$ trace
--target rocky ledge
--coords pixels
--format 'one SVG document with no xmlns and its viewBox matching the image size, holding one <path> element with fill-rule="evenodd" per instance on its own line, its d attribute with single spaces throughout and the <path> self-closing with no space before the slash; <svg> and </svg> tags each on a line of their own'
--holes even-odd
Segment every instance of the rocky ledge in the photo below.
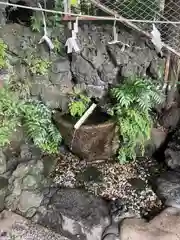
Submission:
<svg viewBox="0 0 180 240">
<path fill-rule="evenodd" d="M 20 234 L 18 239 L 43 239 L 40 228 L 46 234 L 54 239 L 62 239 L 61 234 L 68 239 L 77 240 L 105 240 L 116 239 L 120 236 L 120 240 L 135 239 L 139 239 L 140 235 L 144 237 L 143 239 L 153 239 L 151 235 L 156 236 L 158 232 L 163 239 L 178 239 L 176 231 L 173 227 L 173 221 L 180 222 L 179 211 L 179 187 L 180 178 L 178 168 L 170 167 L 173 169 L 167 170 L 153 158 L 144 158 L 130 164 L 125 165 L 121 165 L 117 163 L 94 163 L 90 165 L 80 160 L 69 152 L 65 151 L 54 158 L 43 154 L 32 143 L 23 143 L 20 147 L 20 152 L 14 152 L 6 150 L 0 152 L 0 209 L 2 212 L 5 208 L 25 218 L 30 220 L 29 225 L 17 225 L 11 234 Z M 3 226 L 3 216 L 1 220 L 2 239 L 9 239 L 8 231 Z M 160 211 L 165 206 L 172 206 L 154 218 L 154 210 Z M 173 145 L 172 142 L 179 137 L 178 129 L 168 145 L 168 149 Z M 158 221 L 162 221 L 165 227 L 169 223 L 169 229 L 166 233 L 164 228 L 157 225 Z M 51 231 L 47 234 L 47 230 L 38 226 L 48 227 Z M 33 230 L 35 235 L 29 235 Z M 155 184 L 150 186 L 150 181 Z M 146 222 L 147 218 L 151 222 Z"/>
<path fill-rule="evenodd" d="M 106 239 L 104 235 L 118 237 L 119 235 L 119 224 L 123 219 L 133 217 L 147 216 L 154 208 L 161 208 L 161 202 L 148 184 L 148 180 L 151 175 L 151 169 L 158 171 L 157 164 L 152 160 L 145 159 L 132 164 L 122 166 L 118 164 L 108 163 L 101 164 L 101 168 L 96 164 L 89 166 L 84 163 L 79 161 L 76 157 L 69 153 L 62 154 L 56 158 L 45 156 L 36 148 L 31 143 L 25 143 L 21 145 L 19 153 L 14 153 L 7 151 L 1 151 L 0 164 L 0 209 L 8 209 L 30 220 L 34 223 L 47 227 L 58 234 L 61 234 L 69 239 L 77 240 Z"/>
</svg>

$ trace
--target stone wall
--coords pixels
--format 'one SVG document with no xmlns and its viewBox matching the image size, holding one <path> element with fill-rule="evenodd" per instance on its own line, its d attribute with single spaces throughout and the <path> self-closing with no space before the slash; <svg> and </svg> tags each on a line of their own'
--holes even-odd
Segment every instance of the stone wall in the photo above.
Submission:
<svg viewBox="0 0 180 240">
<path fill-rule="evenodd" d="M 77 83 L 88 90 L 89 94 L 94 96 L 101 97 L 107 88 L 120 82 L 123 78 L 137 75 L 144 76 L 150 75 L 156 79 L 161 77 L 164 61 L 158 58 L 154 50 L 149 48 L 145 39 L 136 32 L 129 30 L 120 25 L 116 28 L 119 33 L 119 39 L 120 43 L 116 44 L 108 44 L 108 42 L 112 41 L 112 25 L 106 25 L 102 23 L 98 25 L 90 24 L 84 24 L 80 27 L 78 35 L 79 42 L 82 52 L 78 55 L 73 53 L 72 58 L 71 69 Z"/>
<path fill-rule="evenodd" d="M 16 89 L 19 84 L 24 85 L 20 91 L 25 95 L 29 91 L 33 97 L 40 99 L 52 108 L 60 108 L 66 111 L 68 99 L 66 94 L 72 90 L 73 86 L 78 84 L 79 88 L 87 90 L 89 96 L 101 98 L 107 91 L 108 87 L 119 83 L 124 77 L 133 76 L 137 74 L 143 76 L 150 75 L 157 79 L 162 79 L 164 60 L 158 58 L 154 50 L 148 47 L 145 40 L 136 33 L 119 26 L 119 39 L 122 43 L 130 45 L 124 48 L 122 44 L 109 45 L 108 42 L 112 40 L 112 25 L 90 24 L 83 24 L 79 27 L 78 42 L 81 50 L 80 54 L 74 53 L 70 56 L 66 55 L 65 43 L 68 35 L 65 25 L 58 26 L 57 28 L 49 29 L 49 34 L 53 41 L 57 40 L 60 48 L 60 53 L 53 51 L 49 52 L 46 44 L 37 44 L 42 36 L 41 34 L 32 32 L 30 28 L 17 24 L 6 24 L 0 31 L 0 36 L 8 46 L 8 56 L 10 65 L 8 77 Z M 48 72 L 42 74 L 32 73 L 33 59 L 42 59 L 51 62 Z M 5 78 L 4 73 L 1 73 L 1 78 Z"/>
</svg>

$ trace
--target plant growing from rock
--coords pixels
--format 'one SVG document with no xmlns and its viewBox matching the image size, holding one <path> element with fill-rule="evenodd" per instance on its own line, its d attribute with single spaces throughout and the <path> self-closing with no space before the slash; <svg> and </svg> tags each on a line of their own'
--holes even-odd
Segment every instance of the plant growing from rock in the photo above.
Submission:
<svg viewBox="0 0 180 240">
<path fill-rule="evenodd" d="M 7 46 L 1 38 L 0 40 L 0 67 L 1 69 L 7 66 L 7 49 L 8 47 Z"/>
<path fill-rule="evenodd" d="M 13 132 L 17 127 L 21 125 L 19 110 L 20 104 L 18 101 L 18 99 L 14 93 L 12 92 L 7 91 L 7 89 L 3 88 L 1 88 L 0 91 L 0 147 L 2 147 L 10 143 L 10 138 Z"/>
<path fill-rule="evenodd" d="M 68 106 L 69 112 L 72 117 L 81 117 L 87 109 L 89 106 L 91 102 L 90 98 L 88 97 L 84 94 L 79 91 L 80 90 L 75 89 L 74 91 L 75 92 L 71 94 L 71 98 L 70 102 Z"/>
<path fill-rule="evenodd" d="M 54 5 L 55 5 L 54 9 L 57 11 L 63 11 L 64 9 L 64 5 L 62 0 L 55 0 Z M 53 22 L 54 26 L 56 26 L 61 23 L 61 18 L 59 14 L 55 14 L 54 16 L 53 14 Z"/>
<path fill-rule="evenodd" d="M 8 87 L 0 88 L 0 122 L 1 120 L 0 127 L 0 146 L 3 147 L 7 144 L 9 144 L 11 136 L 18 126 L 23 126 L 28 136 L 33 140 L 35 145 L 39 147 L 43 151 L 51 154 L 57 152 L 59 144 L 61 141 L 61 136 L 60 134 L 52 122 L 51 116 L 52 112 L 42 103 L 38 101 L 31 101 L 33 100 L 26 101 L 19 99 L 17 95 L 13 92 L 8 89 Z"/>
<path fill-rule="evenodd" d="M 56 54 L 61 53 L 63 52 L 63 48 L 61 42 L 57 39 L 59 38 L 55 38 L 53 42 L 54 46 L 54 50 Z"/>
<path fill-rule="evenodd" d="M 126 79 L 124 83 L 114 88 L 110 91 L 114 104 L 110 112 L 115 118 L 117 123 L 119 134 L 120 147 L 118 153 L 118 160 L 122 163 L 132 160 L 136 158 L 137 149 L 141 149 L 141 155 L 145 154 L 144 153 L 144 148 L 146 141 L 150 138 L 151 130 L 153 124 L 153 120 L 151 116 L 151 111 L 155 104 L 160 104 L 163 100 L 163 96 L 160 92 L 154 85 L 150 79 L 142 79 L 138 77 Z"/>
<path fill-rule="evenodd" d="M 34 144 L 44 151 L 50 153 L 50 154 L 55 153 L 57 152 L 59 144 L 62 140 L 61 136 L 59 132 L 52 122 L 51 116 L 52 114 L 51 110 L 48 108 L 42 103 L 38 101 L 29 100 L 28 102 L 24 103 L 22 108 L 21 109 L 23 113 L 23 125 L 28 135 L 34 142 Z"/>
<path fill-rule="evenodd" d="M 26 78 L 21 78 L 16 74 L 13 72 L 10 76 L 7 82 L 8 84 L 9 89 L 13 92 L 17 93 L 20 99 L 25 99 L 29 98 L 31 93 L 30 94 L 31 83 L 30 79 L 28 77 Z"/>
<path fill-rule="evenodd" d="M 46 75 L 48 73 L 49 69 L 50 65 L 51 67 L 51 62 L 47 61 L 49 60 L 44 60 L 40 58 L 36 58 L 38 57 L 34 58 L 32 57 L 31 61 L 29 65 L 29 70 L 30 68 L 31 73 L 38 75 Z"/>
<path fill-rule="evenodd" d="M 42 14 L 39 12 L 34 12 L 33 16 L 31 16 L 31 27 L 32 31 L 37 32 L 41 32 L 41 31 L 43 24 Z"/>
</svg>

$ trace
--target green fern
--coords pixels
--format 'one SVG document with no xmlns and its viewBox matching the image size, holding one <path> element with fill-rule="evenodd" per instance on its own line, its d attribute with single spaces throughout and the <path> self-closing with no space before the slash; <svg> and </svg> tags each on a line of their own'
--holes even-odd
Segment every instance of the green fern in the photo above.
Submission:
<svg viewBox="0 0 180 240">
<path fill-rule="evenodd" d="M 7 144 L 9 144 L 12 134 L 16 129 L 17 127 L 23 125 L 29 137 L 33 140 L 35 145 L 42 149 L 41 150 L 50 154 L 57 153 L 59 144 L 62 138 L 59 132 L 52 122 L 51 117 L 51 111 L 43 104 L 38 101 L 34 101 L 30 100 L 28 102 L 20 99 L 16 96 L 14 92 L 10 91 L 8 87 L 0 88 L 0 146 L 3 147 Z"/>
<path fill-rule="evenodd" d="M 63 11 L 64 7 L 63 2 L 63 0 L 55 0 L 55 10 L 58 11 Z M 59 14 L 56 14 L 53 16 L 54 20 L 53 18 L 54 26 L 59 26 L 57 25 L 61 23 L 61 18 Z"/>
<path fill-rule="evenodd" d="M 32 59 L 29 65 L 30 67 L 30 69 L 31 73 L 39 75 L 44 75 L 48 73 L 49 69 L 50 65 L 51 67 L 51 62 L 47 61 L 49 60 L 44 60 L 40 58 L 32 58 Z"/>
<path fill-rule="evenodd" d="M 54 46 L 54 50 L 56 54 L 61 53 L 63 48 L 61 42 L 57 39 L 59 38 L 55 38 L 53 42 Z"/>
<path fill-rule="evenodd" d="M 136 157 L 137 148 L 140 148 L 142 156 L 144 153 L 144 147 L 145 143 L 150 137 L 151 130 L 153 123 L 150 113 L 155 104 L 160 104 L 164 99 L 164 95 L 160 93 L 158 89 L 155 87 L 150 79 L 133 78 L 129 78 L 121 85 L 111 90 L 111 95 L 115 102 L 115 104 L 111 110 L 111 114 L 115 116 L 119 130 L 119 134 L 122 139 L 122 143 L 119 150 L 118 154 L 119 154 L 118 158 L 122 164 L 123 163 L 129 160 L 135 159 Z"/>
<path fill-rule="evenodd" d="M 9 79 L 7 81 L 9 88 L 9 90 L 18 94 L 19 98 L 24 99 L 26 99 L 30 97 L 30 93 L 31 83 L 30 79 L 26 78 L 21 78 L 16 74 L 13 72 L 9 77 Z"/>
<path fill-rule="evenodd" d="M 62 139 L 60 134 L 56 127 L 53 125 L 51 117 L 51 111 L 43 104 L 38 101 L 29 101 L 24 104 L 22 109 L 24 114 L 23 123 L 29 137 L 34 141 L 35 145 L 42 149 L 42 150 L 51 154 L 56 153 L 57 153 L 59 144 L 60 143 Z"/>
<path fill-rule="evenodd" d="M 87 109 L 88 108 L 91 101 L 88 97 L 75 90 L 75 91 L 71 98 L 71 101 L 68 106 L 70 114 L 73 117 L 81 117 Z"/>
<path fill-rule="evenodd" d="M 31 15 L 31 27 L 32 31 L 38 32 L 42 32 L 41 31 L 43 25 L 43 21 L 41 13 L 37 12 L 36 11 L 33 15 L 32 17 Z"/>
<path fill-rule="evenodd" d="M 7 90 L 9 89 L 5 88 L 1 88 L 0 91 L 0 147 L 4 147 L 5 145 L 10 143 L 10 138 L 12 135 L 13 131 L 16 131 L 16 128 L 21 125 L 20 117 L 19 112 L 19 108 L 20 104 L 18 101 L 18 99 L 15 94 Z"/>
<path fill-rule="evenodd" d="M 8 47 L 7 46 L 1 38 L 0 40 L 0 68 L 3 68 L 7 66 L 7 49 Z"/>
</svg>

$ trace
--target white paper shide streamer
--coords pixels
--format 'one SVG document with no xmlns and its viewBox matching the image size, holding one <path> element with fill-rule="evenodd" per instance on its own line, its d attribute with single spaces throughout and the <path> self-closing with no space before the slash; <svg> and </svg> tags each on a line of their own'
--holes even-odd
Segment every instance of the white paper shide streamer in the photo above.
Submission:
<svg viewBox="0 0 180 240">
<path fill-rule="evenodd" d="M 122 45 L 121 51 L 124 52 L 126 46 L 129 47 L 131 47 L 129 45 L 124 43 L 119 40 L 118 39 L 118 35 L 116 27 L 116 16 L 115 19 L 113 27 L 113 40 L 107 43 L 111 45 L 114 44 L 121 43 Z"/>
<path fill-rule="evenodd" d="M 162 54 L 162 51 L 163 43 L 161 39 L 161 34 L 157 28 L 156 27 L 154 23 L 153 25 L 153 29 L 151 33 L 152 37 L 152 38 L 151 40 L 155 47 L 157 53 L 160 54 L 158 53 Z"/>
<path fill-rule="evenodd" d="M 110 44 L 115 44 L 121 42 L 119 41 L 118 40 L 118 36 L 116 28 L 116 19 L 115 19 L 113 27 L 113 39 L 114 37 L 113 41 L 107 43 Z"/>
<path fill-rule="evenodd" d="M 54 49 L 54 46 L 51 40 L 48 36 L 47 32 L 47 28 L 45 16 L 41 5 L 42 4 L 38 3 L 39 6 L 42 10 L 43 23 L 44 27 L 44 34 L 42 38 L 40 39 L 39 44 L 44 43 L 42 42 L 46 42 L 50 50 Z"/>
<path fill-rule="evenodd" d="M 76 38 L 77 40 L 78 26 L 78 18 L 77 16 L 75 23 L 73 25 L 72 36 L 69 38 L 67 40 L 65 44 L 65 45 L 67 48 L 67 52 L 68 54 L 74 52 L 72 51 L 76 52 L 79 52 L 80 50 L 80 49 L 77 43 Z"/>
</svg>

